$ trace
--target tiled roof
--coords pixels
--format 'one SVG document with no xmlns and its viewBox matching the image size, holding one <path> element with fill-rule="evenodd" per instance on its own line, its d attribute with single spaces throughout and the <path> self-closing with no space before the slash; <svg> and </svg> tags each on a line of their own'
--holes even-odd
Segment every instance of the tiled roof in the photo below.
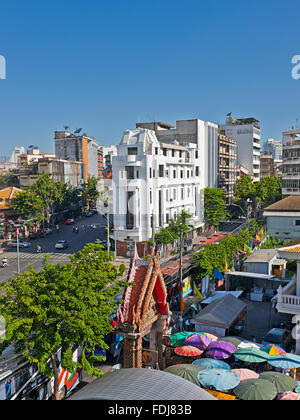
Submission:
<svg viewBox="0 0 300 420">
<path fill-rule="evenodd" d="M 300 211 L 300 196 L 289 196 L 265 208 L 265 211 Z"/>
<path fill-rule="evenodd" d="M 0 200 L 10 200 L 16 197 L 22 190 L 18 188 L 14 187 L 10 187 L 0 190 Z"/>
</svg>

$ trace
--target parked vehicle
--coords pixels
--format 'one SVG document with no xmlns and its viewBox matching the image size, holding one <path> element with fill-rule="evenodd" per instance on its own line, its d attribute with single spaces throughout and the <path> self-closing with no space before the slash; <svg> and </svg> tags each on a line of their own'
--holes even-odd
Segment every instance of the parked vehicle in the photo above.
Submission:
<svg viewBox="0 0 300 420">
<path fill-rule="evenodd" d="M 75 223 L 74 219 L 72 218 L 70 218 L 66 220 L 65 223 L 67 225 L 71 225 Z"/>
<path fill-rule="evenodd" d="M 45 231 L 46 236 L 47 235 L 52 233 L 52 229 L 50 228 L 45 228 L 44 233 Z"/>
<path fill-rule="evenodd" d="M 286 329 L 276 328 L 272 328 L 264 337 L 262 341 L 263 346 L 270 344 L 274 344 L 284 348 L 287 351 L 289 351 L 291 347 L 292 341 L 292 336 L 290 331 Z"/>
<path fill-rule="evenodd" d="M 91 211 L 87 212 L 85 212 L 84 215 L 85 217 L 89 217 L 93 216 L 93 212 Z"/>
<path fill-rule="evenodd" d="M 55 244 L 55 248 L 58 249 L 63 249 L 68 248 L 68 244 L 66 240 L 60 240 Z"/>
<path fill-rule="evenodd" d="M 13 240 L 7 244 L 7 246 L 13 248 L 17 248 L 18 245 L 18 243 L 20 248 L 27 248 L 31 246 L 31 243 L 29 242 Z"/>
</svg>

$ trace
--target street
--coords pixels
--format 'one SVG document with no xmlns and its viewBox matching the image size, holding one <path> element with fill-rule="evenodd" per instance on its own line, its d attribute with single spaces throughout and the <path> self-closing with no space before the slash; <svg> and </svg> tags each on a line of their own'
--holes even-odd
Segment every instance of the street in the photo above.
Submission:
<svg viewBox="0 0 300 420">
<path fill-rule="evenodd" d="M 84 247 L 86 243 L 94 242 L 98 239 L 105 240 L 106 238 L 105 230 L 106 226 L 106 221 L 104 217 L 98 214 L 88 217 L 82 217 L 76 221 L 75 226 L 79 227 L 79 234 L 73 233 L 73 225 L 60 225 L 59 233 L 57 233 L 55 228 L 52 233 L 43 238 L 25 240 L 31 243 L 30 248 L 20 248 L 19 258 L 20 262 L 20 271 L 24 272 L 31 263 L 37 271 L 42 268 L 45 254 L 50 254 L 49 262 L 55 264 L 61 264 L 69 262 L 69 256 L 75 253 Z M 8 248 L 6 247 L 0 257 L 2 259 L 5 255 L 8 259 L 8 267 L 0 267 L 0 283 L 9 279 L 18 270 L 17 256 L 17 252 L 16 248 Z M 55 249 L 55 245 L 58 240 L 66 240 L 70 244 L 68 248 L 59 250 Z M 42 253 L 36 254 L 36 246 L 39 244 L 42 248 Z M 90 226 L 95 224 L 97 225 L 96 229 Z"/>
</svg>

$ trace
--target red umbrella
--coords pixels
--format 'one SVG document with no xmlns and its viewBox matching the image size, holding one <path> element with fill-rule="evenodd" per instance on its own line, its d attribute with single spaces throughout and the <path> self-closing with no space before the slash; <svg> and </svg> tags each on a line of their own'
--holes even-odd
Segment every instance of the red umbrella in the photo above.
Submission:
<svg viewBox="0 0 300 420">
<path fill-rule="evenodd" d="M 175 353 L 181 356 L 183 356 L 192 357 L 201 355 L 203 352 L 203 351 L 193 346 L 188 345 L 184 345 L 186 346 L 183 346 L 175 348 Z"/>
</svg>

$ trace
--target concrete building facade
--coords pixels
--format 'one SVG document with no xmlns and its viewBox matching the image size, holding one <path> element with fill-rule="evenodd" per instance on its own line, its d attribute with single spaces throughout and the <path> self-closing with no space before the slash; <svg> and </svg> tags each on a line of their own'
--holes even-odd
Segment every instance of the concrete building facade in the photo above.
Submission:
<svg viewBox="0 0 300 420">
<path fill-rule="evenodd" d="M 237 162 L 238 166 L 241 166 L 248 170 L 254 182 L 259 182 L 260 178 L 260 153 L 261 147 L 260 143 L 261 135 L 261 131 L 258 120 L 251 118 L 235 119 L 230 116 L 226 121 L 225 125 L 221 126 L 221 129 L 225 131 L 226 136 L 233 138 L 237 141 L 238 147 Z"/>
<path fill-rule="evenodd" d="M 206 169 L 207 159 L 204 154 L 200 153 L 196 143 L 191 143 L 168 140 L 164 142 L 159 140 L 155 131 L 144 128 L 138 128 L 132 131 L 125 131 L 121 142 L 117 149 L 117 155 L 112 157 L 113 200 L 114 224 L 114 229 L 118 255 L 128 255 L 135 241 L 137 243 L 139 255 L 143 256 L 147 251 L 152 236 L 168 223 L 170 219 L 174 219 L 184 210 L 193 215 L 193 222 L 198 234 L 202 232 L 204 224 L 203 190 L 207 185 Z"/>
<path fill-rule="evenodd" d="M 87 182 L 89 176 L 99 177 L 99 173 L 103 173 L 100 169 L 101 163 L 101 153 L 98 153 L 100 146 L 96 140 L 85 135 L 78 135 L 65 131 L 55 131 L 55 154 L 58 159 L 81 162 L 85 165 L 85 182 Z"/>
<path fill-rule="evenodd" d="M 218 165 L 219 169 L 218 176 L 218 186 L 223 189 L 226 198 L 227 204 L 231 204 L 234 194 L 234 187 L 237 181 L 237 144 L 236 140 L 226 136 L 221 132 L 219 132 L 218 139 L 218 151 L 219 161 Z"/>
<path fill-rule="evenodd" d="M 275 172 L 274 160 L 272 154 L 263 154 L 265 155 L 261 155 L 260 162 L 260 177 L 261 179 L 267 177 L 274 177 L 276 173 Z"/>
<path fill-rule="evenodd" d="M 290 195 L 296 196 L 295 195 L 300 196 L 300 129 L 294 127 L 287 130 L 283 133 L 283 151 L 282 174 L 282 193 L 284 198 Z"/>
</svg>

